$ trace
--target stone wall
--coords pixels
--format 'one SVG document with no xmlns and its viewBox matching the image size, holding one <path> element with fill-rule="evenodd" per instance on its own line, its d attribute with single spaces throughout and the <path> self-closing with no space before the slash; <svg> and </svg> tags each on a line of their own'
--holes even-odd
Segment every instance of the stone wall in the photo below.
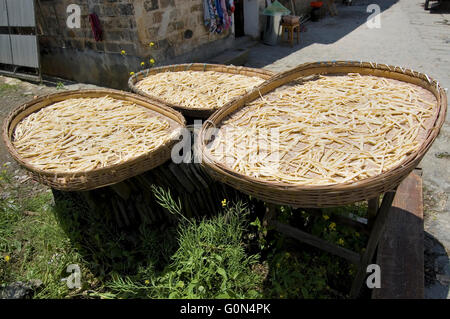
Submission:
<svg viewBox="0 0 450 319">
<path fill-rule="evenodd" d="M 44 74 L 54 75 L 72 80 L 117 88 L 125 88 L 130 72 L 140 70 L 140 62 L 145 62 L 147 68 L 152 57 L 158 65 L 186 62 L 201 62 L 231 46 L 233 38 L 229 29 L 221 35 L 209 33 L 203 22 L 203 0 L 39 0 L 37 7 L 37 21 L 42 34 L 40 40 L 42 65 Z M 77 29 L 69 29 L 66 23 L 68 15 L 67 8 L 69 4 L 78 4 L 81 9 L 81 26 Z M 91 12 L 98 15 L 103 33 L 103 40 L 96 43 L 90 26 L 88 16 Z M 156 44 L 151 47 L 150 42 Z M 126 54 L 121 54 L 122 49 Z"/>
<path fill-rule="evenodd" d="M 37 0 L 37 20 L 40 31 L 41 61 L 44 74 L 56 76 L 80 82 L 85 82 L 115 88 L 126 88 L 129 73 L 140 69 L 141 62 L 145 62 L 145 68 L 149 67 L 149 61 L 152 57 L 158 65 L 188 62 L 202 62 L 233 46 L 234 39 L 229 29 L 222 34 L 211 34 L 204 25 L 203 16 L 203 0 Z M 66 23 L 68 17 L 67 8 L 71 4 L 78 4 L 81 9 L 81 24 L 79 29 L 69 29 Z M 98 15 L 103 33 L 102 41 L 95 41 L 88 19 L 90 12 Z M 255 9 L 255 16 L 250 16 L 256 21 L 246 21 L 253 24 L 252 37 L 258 39 L 264 27 L 266 17 L 257 14 Z M 309 10 L 309 0 L 294 0 L 298 14 Z M 259 3 L 259 14 L 264 10 L 267 0 L 244 0 L 250 4 Z M 290 9 L 290 0 L 280 0 L 284 5 Z M 151 47 L 150 42 L 156 44 Z M 126 54 L 121 54 L 122 49 Z"/>
<path fill-rule="evenodd" d="M 156 48 L 160 54 L 170 58 L 176 57 L 204 44 L 221 39 L 229 35 L 231 29 L 220 35 L 209 33 L 207 29 L 204 25 L 203 12 L 203 0 L 134 0 L 136 22 L 140 47 L 143 49 L 142 54 L 150 54 L 155 52 L 148 47 L 148 43 L 153 42 L 157 44 Z"/>
<path fill-rule="evenodd" d="M 134 16 L 134 8 L 133 1 L 129 0 L 60 0 L 56 1 L 48 0 L 45 1 L 41 0 L 37 10 L 37 18 L 43 34 L 40 38 L 40 43 L 43 48 L 60 48 L 84 50 L 86 49 L 91 50 L 108 53 L 119 53 L 124 50 L 133 55 L 137 53 L 136 38 L 137 40 L 137 28 Z M 66 11 L 69 4 L 78 4 L 81 9 L 81 28 L 70 29 L 66 23 L 68 15 Z M 103 40 L 99 42 L 95 41 L 89 22 L 88 17 L 89 13 L 95 13 L 99 16 L 103 33 Z"/>
</svg>

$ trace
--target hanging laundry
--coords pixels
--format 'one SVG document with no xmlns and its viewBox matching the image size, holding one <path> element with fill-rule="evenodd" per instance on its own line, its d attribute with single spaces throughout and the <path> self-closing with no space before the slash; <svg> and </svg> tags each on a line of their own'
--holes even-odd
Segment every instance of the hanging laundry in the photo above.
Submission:
<svg viewBox="0 0 450 319">
<path fill-rule="evenodd" d="M 227 29 L 232 27 L 232 16 L 235 10 L 234 0 L 225 0 L 225 5 L 227 13 L 228 18 Z"/>
<path fill-rule="evenodd" d="M 209 27 L 209 31 L 211 32 L 215 32 L 216 26 L 216 20 L 213 7 L 212 8 L 212 4 L 210 0 L 205 0 L 203 1 L 204 13 L 204 20 L 205 26 Z"/>
<path fill-rule="evenodd" d="M 221 6 L 223 10 L 223 19 L 224 29 L 227 30 L 231 25 L 231 15 L 229 15 L 229 13 L 227 9 L 226 3 L 229 1 L 225 0 L 221 0 Z"/>
<path fill-rule="evenodd" d="M 232 14 L 233 12 L 234 14 L 235 9 L 234 0 L 229 0 L 228 2 L 231 9 L 230 8 Z"/>
<path fill-rule="evenodd" d="M 223 10 L 221 4 L 221 0 L 215 0 L 215 4 L 218 16 L 218 21 L 217 33 L 221 33 L 224 27 L 224 17 Z"/>
<path fill-rule="evenodd" d="M 204 14 L 204 23 L 209 29 L 210 33 L 222 33 L 222 31 L 230 28 L 232 24 L 232 20 L 231 16 L 234 11 L 234 0 L 203 0 Z"/>
</svg>

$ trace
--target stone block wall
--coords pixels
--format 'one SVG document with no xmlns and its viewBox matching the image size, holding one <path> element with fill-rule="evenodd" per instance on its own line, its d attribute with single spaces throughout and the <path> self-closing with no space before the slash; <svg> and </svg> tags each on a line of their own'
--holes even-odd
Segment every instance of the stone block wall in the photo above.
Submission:
<svg viewBox="0 0 450 319">
<path fill-rule="evenodd" d="M 230 30 L 225 31 L 223 34 L 211 34 L 204 25 L 203 14 L 203 0 L 135 0 L 134 4 L 139 43 L 141 48 L 140 55 L 155 54 L 155 49 L 160 56 L 172 58 L 179 56 L 207 43 L 222 39 L 230 35 Z M 155 42 L 156 46 L 153 50 L 147 45 L 151 42 Z"/>
<path fill-rule="evenodd" d="M 41 62 L 44 73 L 72 80 L 117 88 L 125 88 L 130 71 L 139 71 L 141 62 L 145 62 L 147 68 L 152 57 L 158 65 L 186 62 L 201 62 L 231 46 L 230 29 L 219 35 L 209 33 L 203 22 L 203 0 L 39 0 L 37 6 L 37 20 L 40 31 Z M 81 28 L 70 29 L 66 22 L 69 15 L 66 8 L 71 4 L 78 4 L 81 10 Z M 90 12 L 98 15 L 103 33 L 102 41 L 95 41 L 88 18 Z M 151 48 L 150 42 L 156 43 Z M 121 54 L 122 49 L 126 54 Z"/>
<path fill-rule="evenodd" d="M 40 38 L 40 43 L 43 48 L 71 48 L 81 50 L 87 49 L 109 53 L 118 53 L 122 50 L 125 50 L 131 54 L 137 54 L 137 48 L 136 44 L 137 34 L 137 28 L 134 15 L 134 6 L 132 0 L 72 0 L 44 1 L 40 0 L 40 4 L 37 8 L 37 18 L 43 34 Z M 81 10 L 80 28 L 70 29 L 66 24 L 68 15 L 67 8 L 71 4 L 76 4 L 80 6 Z M 88 16 L 91 13 L 96 13 L 99 17 L 103 33 L 103 41 L 96 42 L 90 27 Z"/>
</svg>

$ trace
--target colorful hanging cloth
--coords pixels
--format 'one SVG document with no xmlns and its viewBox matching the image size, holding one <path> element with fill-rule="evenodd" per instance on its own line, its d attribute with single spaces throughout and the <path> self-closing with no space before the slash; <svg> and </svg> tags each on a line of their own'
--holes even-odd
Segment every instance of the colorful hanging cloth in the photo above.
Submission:
<svg viewBox="0 0 450 319">
<path fill-rule="evenodd" d="M 209 29 L 210 33 L 219 33 L 230 28 L 232 24 L 231 16 L 234 11 L 234 0 L 203 0 L 204 14 L 204 23 Z"/>
</svg>

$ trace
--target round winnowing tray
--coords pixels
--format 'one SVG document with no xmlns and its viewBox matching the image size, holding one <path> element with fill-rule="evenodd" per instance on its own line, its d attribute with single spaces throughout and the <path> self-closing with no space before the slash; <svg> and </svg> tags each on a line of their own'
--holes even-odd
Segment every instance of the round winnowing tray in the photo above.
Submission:
<svg viewBox="0 0 450 319">
<path fill-rule="evenodd" d="M 186 116 L 196 118 L 207 118 L 215 111 L 222 106 L 215 103 L 211 103 L 207 105 L 200 105 L 205 101 L 211 102 L 212 99 L 217 99 L 218 103 L 222 104 L 240 96 L 271 77 L 275 74 L 267 70 L 227 65 L 191 63 L 193 64 L 182 64 L 159 67 L 141 71 L 130 77 L 129 82 L 129 86 L 132 91 L 141 95 L 146 96 L 159 101 L 179 111 Z M 146 82 L 150 84 L 150 88 L 143 85 Z M 180 96 L 182 100 L 190 100 L 189 102 L 180 100 Z M 181 82 L 189 82 L 181 85 Z M 215 96 L 217 92 L 221 96 Z M 221 79 L 215 77 L 220 75 Z M 156 92 L 156 90 L 161 90 L 161 92 Z M 208 75 L 209 72 L 214 75 Z M 168 78 L 159 78 L 163 76 Z"/>
<path fill-rule="evenodd" d="M 397 67 L 370 63 L 341 61 L 332 62 L 308 63 L 278 75 L 242 98 L 231 102 L 212 115 L 201 130 L 199 147 L 202 153 L 202 163 L 212 176 L 246 193 L 270 202 L 305 207 L 339 206 L 373 198 L 396 187 L 417 165 L 430 147 L 445 119 L 447 100 L 445 92 L 436 81 L 421 73 Z M 281 157 L 272 157 L 270 151 L 259 158 L 259 151 L 267 151 L 268 141 L 273 142 L 274 137 L 262 136 L 263 144 L 256 142 L 263 128 L 282 127 L 278 142 L 281 146 Z M 418 114 L 425 114 L 423 119 L 419 117 L 414 130 L 405 129 Z M 389 98 L 399 99 L 401 103 L 383 103 L 379 101 L 389 92 Z M 418 97 L 395 92 L 400 87 L 407 90 L 409 86 Z M 372 153 L 381 146 L 390 153 L 382 155 Z M 349 96 L 357 83 L 359 85 L 356 98 Z M 364 157 L 373 156 L 372 166 L 364 162 Z M 367 105 L 358 104 L 363 96 Z M 401 118 L 397 115 L 407 112 L 407 116 Z M 384 127 L 376 127 L 376 122 L 380 122 Z M 392 147 L 399 143 L 398 152 Z M 365 88 L 365 81 L 373 86 Z M 279 164 L 270 168 L 268 163 Z M 324 114 L 329 115 L 335 113 L 324 120 Z M 350 159 L 346 162 L 345 151 Z M 367 117 L 356 118 L 361 114 Z M 297 94 L 301 99 L 295 100 Z M 390 120 L 383 122 L 384 117 Z M 355 82 L 352 77 L 359 79 Z"/>
<path fill-rule="evenodd" d="M 70 91 L 44 96 L 29 102 L 13 110 L 3 124 L 3 138 L 10 153 L 19 164 L 30 172 L 34 179 L 53 188 L 68 191 L 88 190 L 114 184 L 158 166 L 169 159 L 173 144 L 177 142 L 185 125 L 185 119 L 180 113 L 157 102 L 137 95 L 115 90 L 92 90 Z"/>
</svg>

